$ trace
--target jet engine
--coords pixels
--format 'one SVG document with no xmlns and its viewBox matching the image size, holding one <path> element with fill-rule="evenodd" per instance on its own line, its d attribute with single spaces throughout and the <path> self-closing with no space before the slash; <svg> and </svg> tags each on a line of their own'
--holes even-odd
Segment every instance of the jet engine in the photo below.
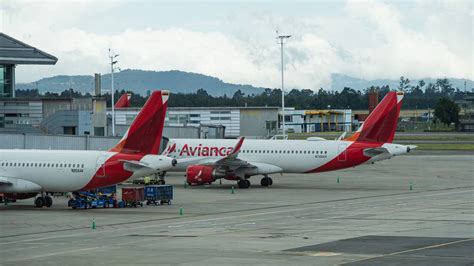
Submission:
<svg viewBox="0 0 474 266">
<path fill-rule="evenodd" d="M 211 183 L 220 178 L 225 178 L 226 174 L 225 170 L 220 170 L 212 166 L 204 165 L 189 165 L 186 170 L 186 174 L 187 182 L 190 184 L 202 184 Z"/>
</svg>

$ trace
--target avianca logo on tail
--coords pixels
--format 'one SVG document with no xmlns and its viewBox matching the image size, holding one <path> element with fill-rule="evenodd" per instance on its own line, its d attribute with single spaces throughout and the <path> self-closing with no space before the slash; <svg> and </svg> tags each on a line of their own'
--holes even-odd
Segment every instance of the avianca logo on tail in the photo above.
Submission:
<svg viewBox="0 0 474 266">
<path fill-rule="evenodd" d="M 214 157 L 222 156 L 226 156 L 232 153 L 233 149 L 233 147 L 228 147 L 204 146 L 200 143 L 199 145 L 194 147 L 190 145 L 186 144 L 184 144 L 184 145 L 179 152 L 179 156 L 216 156 Z M 174 143 L 173 145 L 169 146 L 166 152 L 166 154 L 176 153 L 176 144 Z"/>
</svg>

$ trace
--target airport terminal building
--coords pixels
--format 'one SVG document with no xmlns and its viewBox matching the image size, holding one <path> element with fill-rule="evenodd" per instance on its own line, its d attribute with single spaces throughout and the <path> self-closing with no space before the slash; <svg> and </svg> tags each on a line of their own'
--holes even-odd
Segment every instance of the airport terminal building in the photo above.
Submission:
<svg viewBox="0 0 474 266">
<path fill-rule="evenodd" d="M 241 136 L 246 136 L 250 138 L 267 138 L 277 134 L 278 115 L 279 107 L 169 107 L 166 119 L 166 126 L 169 128 L 199 128 L 200 132 L 199 134 L 201 138 L 235 138 Z M 140 108 L 124 108 L 115 110 L 116 131 L 120 136 L 124 133 L 140 110 Z M 108 111 L 109 123 L 108 129 L 111 129 L 111 110 Z"/>
<path fill-rule="evenodd" d="M 29 125 L 39 125 L 43 118 L 43 103 L 41 99 L 23 99 L 15 98 L 15 70 L 18 65 L 53 65 L 57 63 L 57 58 L 38 49 L 0 32 L 0 132 L 5 131 L 23 131 L 19 128 L 28 128 L 27 132 L 36 130 Z"/>
</svg>

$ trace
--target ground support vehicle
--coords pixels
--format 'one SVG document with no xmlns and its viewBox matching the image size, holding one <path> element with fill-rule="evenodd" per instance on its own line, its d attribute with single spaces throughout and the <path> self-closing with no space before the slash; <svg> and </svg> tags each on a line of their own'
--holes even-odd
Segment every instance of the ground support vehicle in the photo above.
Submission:
<svg viewBox="0 0 474 266">
<path fill-rule="evenodd" d="M 116 201 L 111 197 L 104 195 L 100 195 L 84 191 L 73 192 L 73 198 L 68 201 L 68 206 L 74 209 L 82 208 L 84 209 L 101 207 L 102 208 L 107 208 L 112 207 L 116 205 Z"/>
</svg>

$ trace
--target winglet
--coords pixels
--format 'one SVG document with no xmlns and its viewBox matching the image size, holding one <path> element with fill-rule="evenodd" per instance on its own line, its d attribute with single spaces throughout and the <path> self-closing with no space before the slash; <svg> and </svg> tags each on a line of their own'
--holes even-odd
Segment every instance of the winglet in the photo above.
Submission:
<svg viewBox="0 0 474 266">
<path fill-rule="evenodd" d="M 232 150 L 232 152 L 226 157 L 229 158 L 236 158 L 238 154 L 239 153 L 242 146 L 243 142 L 245 138 L 246 137 L 240 137 L 239 141 L 237 143 Z"/>
</svg>

